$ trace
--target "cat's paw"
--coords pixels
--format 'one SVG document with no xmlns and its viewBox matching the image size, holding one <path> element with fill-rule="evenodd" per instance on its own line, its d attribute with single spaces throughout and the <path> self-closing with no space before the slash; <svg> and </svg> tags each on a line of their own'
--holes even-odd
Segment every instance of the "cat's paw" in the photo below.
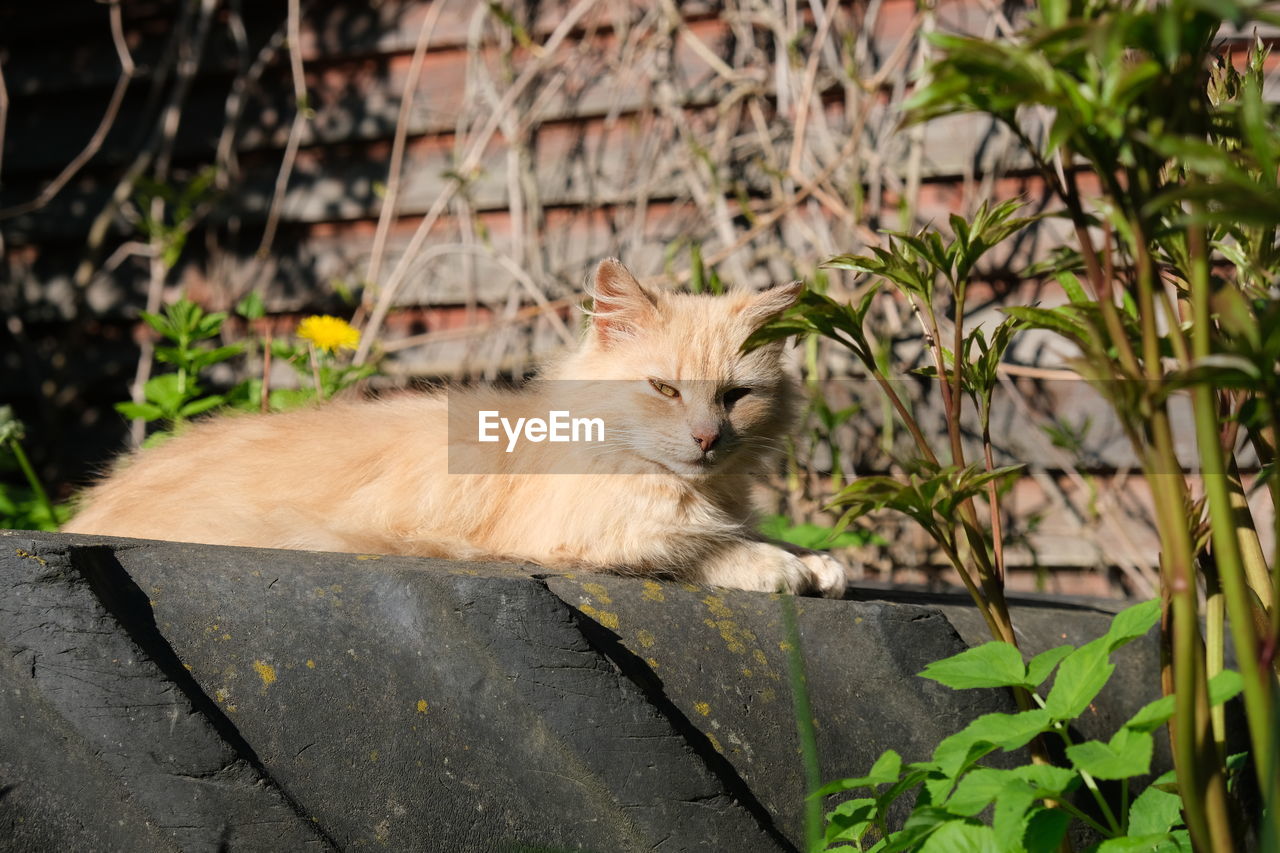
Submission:
<svg viewBox="0 0 1280 853">
<path fill-rule="evenodd" d="M 715 585 L 753 591 L 813 594 L 837 598 L 843 596 L 847 583 L 844 567 L 827 554 L 810 551 L 792 553 L 780 547 L 766 543 L 751 543 L 742 550 L 725 556 L 705 568 L 703 581 Z"/>
<path fill-rule="evenodd" d="M 847 588 L 847 574 L 844 566 L 828 554 L 821 552 L 808 552 L 794 555 L 805 565 L 805 578 L 807 586 L 802 592 L 809 592 L 832 598 L 842 598 Z"/>
</svg>

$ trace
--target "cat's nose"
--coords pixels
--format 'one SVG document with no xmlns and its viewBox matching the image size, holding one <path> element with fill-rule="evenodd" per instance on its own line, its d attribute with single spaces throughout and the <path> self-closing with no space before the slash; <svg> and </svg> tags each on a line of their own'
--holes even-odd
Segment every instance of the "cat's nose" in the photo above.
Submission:
<svg viewBox="0 0 1280 853">
<path fill-rule="evenodd" d="M 703 453 L 706 453 L 713 449 L 720 437 L 719 431 L 712 429 L 706 429 L 702 430 L 695 430 L 692 434 L 693 439 Z"/>
</svg>

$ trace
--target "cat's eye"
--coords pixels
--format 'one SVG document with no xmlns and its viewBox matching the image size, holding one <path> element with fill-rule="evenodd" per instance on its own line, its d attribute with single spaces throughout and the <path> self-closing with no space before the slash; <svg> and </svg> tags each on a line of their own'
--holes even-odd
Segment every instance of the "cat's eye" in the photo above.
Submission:
<svg viewBox="0 0 1280 853">
<path fill-rule="evenodd" d="M 750 394 L 752 389 L 745 387 L 735 387 L 724 391 L 722 397 L 725 406 L 728 407 L 733 405 L 738 401 Z"/>
<path fill-rule="evenodd" d="M 677 399 L 680 397 L 680 392 L 672 386 L 654 379 L 649 380 L 652 387 L 660 393 L 668 398 Z"/>
</svg>

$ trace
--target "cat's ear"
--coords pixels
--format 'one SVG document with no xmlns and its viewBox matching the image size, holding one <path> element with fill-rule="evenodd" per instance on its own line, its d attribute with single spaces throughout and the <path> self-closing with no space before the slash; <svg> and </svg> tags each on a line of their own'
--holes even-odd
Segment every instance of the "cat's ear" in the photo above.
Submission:
<svg viewBox="0 0 1280 853">
<path fill-rule="evenodd" d="M 637 332 L 657 317 L 657 298 L 645 289 L 623 264 L 615 258 L 608 258 L 601 261 L 596 270 L 592 284 L 587 291 L 593 300 L 591 313 L 593 330 L 606 345 L 621 338 L 634 337 Z"/>
<path fill-rule="evenodd" d="M 801 280 L 782 285 L 778 285 L 753 295 L 740 311 L 752 331 L 757 330 L 795 304 L 804 290 L 804 284 Z"/>
</svg>

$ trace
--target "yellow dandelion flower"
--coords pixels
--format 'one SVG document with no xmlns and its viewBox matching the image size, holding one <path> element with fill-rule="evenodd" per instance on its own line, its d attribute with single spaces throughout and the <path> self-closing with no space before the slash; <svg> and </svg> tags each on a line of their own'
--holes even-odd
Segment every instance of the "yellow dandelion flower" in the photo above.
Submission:
<svg viewBox="0 0 1280 853">
<path fill-rule="evenodd" d="M 297 336 L 310 342 L 320 350 L 331 352 L 341 349 L 355 349 L 359 343 L 360 332 L 344 320 L 328 315 L 321 316 L 309 316 L 303 319 L 297 329 Z"/>
</svg>

